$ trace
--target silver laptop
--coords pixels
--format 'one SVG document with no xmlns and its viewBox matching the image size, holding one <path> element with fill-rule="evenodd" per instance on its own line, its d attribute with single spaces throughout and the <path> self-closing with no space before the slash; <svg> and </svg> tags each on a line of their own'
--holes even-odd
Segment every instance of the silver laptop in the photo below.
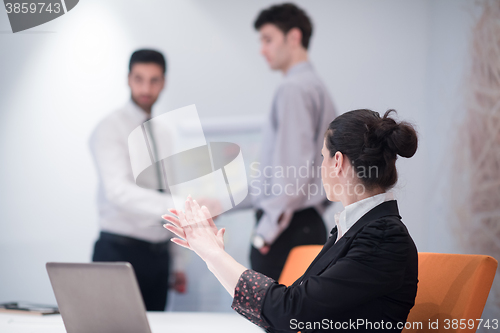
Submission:
<svg viewBox="0 0 500 333">
<path fill-rule="evenodd" d="M 146 314 L 145 306 L 138 285 L 134 271 L 130 263 L 123 262 L 103 263 L 56 263 L 48 262 L 46 267 L 61 315 L 67 332 L 72 333 L 91 333 L 95 332 L 118 333 L 151 333 Z"/>
</svg>

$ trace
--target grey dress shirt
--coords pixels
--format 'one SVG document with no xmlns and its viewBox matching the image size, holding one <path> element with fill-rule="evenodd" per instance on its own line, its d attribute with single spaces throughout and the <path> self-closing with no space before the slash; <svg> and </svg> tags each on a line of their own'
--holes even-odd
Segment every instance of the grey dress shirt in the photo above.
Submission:
<svg viewBox="0 0 500 333">
<path fill-rule="evenodd" d="M 286 74 L 282 83 L 278 88 L 273 101 L 268 121 L 263 130 L 263 144 L 261 149 L 260 164 L 254 171 L 258 170 L 254 178 L 250 183 L 253 204 L 265 211 L 254 233 L 261 235 L 268 244 L 272 244 L 276 239 L 288 226 L 294 211 L 310 207 L 321 207 L 326 195 L 322 185 L 320 168 L 322 163 L 321 151 L 324 139 L 324 134 L 329 124 L 337 115 L 334 106 L 327 90 L 309 62 L 305 61 L 294 65 Z M 278 219 L 283 212 L 283 217 L 278 225 Z"/>
</svg>

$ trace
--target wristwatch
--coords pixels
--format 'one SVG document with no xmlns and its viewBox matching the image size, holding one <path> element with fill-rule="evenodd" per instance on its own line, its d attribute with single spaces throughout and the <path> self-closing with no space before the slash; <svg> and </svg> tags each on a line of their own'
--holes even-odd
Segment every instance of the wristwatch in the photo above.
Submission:
<svg viewBox="0 0 500 333">
<path fill-rule="evenodd" d="M 252 238 L 252 244 L 256 249 L 260 249 L 266 245 L 265 241 L 263 237 L 257 234 L 255 234 Z"/>
</svg>

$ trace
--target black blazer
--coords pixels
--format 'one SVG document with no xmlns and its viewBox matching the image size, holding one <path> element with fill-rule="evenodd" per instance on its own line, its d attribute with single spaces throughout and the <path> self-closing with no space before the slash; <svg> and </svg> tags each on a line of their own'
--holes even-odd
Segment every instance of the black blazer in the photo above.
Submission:
<svg viewBox="0 0 500 333">
<path fill-rule="evenodd" d="M 265 292 L 260 315 L 269 332 L 316 332 L 320 331 L 351 330 L 358 332 L 400 332 L 405 322 L 416 297 L 418 278 L 418 262 L 417 249 L 406 227 L 401 221 L 396 200 L 390 200 L 376 206 L 362 217 L 335 243 L 337 236 L 337 227 L 333 228 L 331 235 L 321 251 L 301 278 L 289 287 L 272 282 Z M 353 322 L 360 325 L 353 327 Z"/>
</svg>

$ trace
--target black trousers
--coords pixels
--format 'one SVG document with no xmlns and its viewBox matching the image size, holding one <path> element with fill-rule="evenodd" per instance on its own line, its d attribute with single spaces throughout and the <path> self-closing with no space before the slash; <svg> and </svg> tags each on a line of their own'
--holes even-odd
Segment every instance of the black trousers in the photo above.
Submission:
<svg viewBox="0 0 500 333">
<path fill-rule="evenodd" d="M 133 266 L 147 311 L 164 311 L 167 302 L 167 298 L 169 278 L 169 263 L 170 261 L 168 247 L 169 242 L 155 243 L 148 242 L 107 232 L 101 232 L 99 238 L 95 244 L 93 258 L 93 262 L 108 262 L 123 261 L 128 262 Z"/>
<path fill-rule="evenodd" d="M 303 245 L 311 245 L 315 244 L 324 245 L 327 239 L 327 231 L 323 220 L 321 216 L 315 208 L 311 207 L 295 212 L 288 227 L 276 240 L 271 246 L 269 252 L 265 255 L 261 254 L 259 250 L 251 246 L 250 258 L 252 269 L 278 281 L 286 260 L 291 249 L 296 246 Z M 262 210 L 256 210 L 257 226 L 263 213 Z"/>
</svg>

